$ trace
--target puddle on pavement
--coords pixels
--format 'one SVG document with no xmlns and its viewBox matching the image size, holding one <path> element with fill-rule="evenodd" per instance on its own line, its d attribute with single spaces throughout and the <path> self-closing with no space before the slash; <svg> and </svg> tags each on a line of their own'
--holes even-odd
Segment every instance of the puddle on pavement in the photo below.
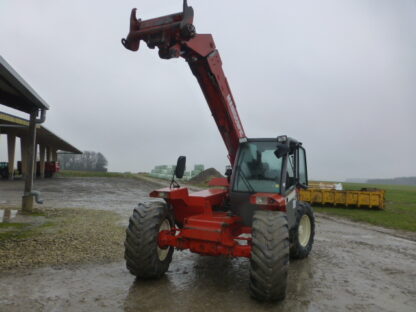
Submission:
<svg viewBox="0 0 416 312">
<path fill-rule="evenodd" d="M 10 220 L 16 217 L 18 210 L 12 209 L 0 209 L 0 222 L 5 223 L 11 222 L 10 221 Z"/>
</svg>

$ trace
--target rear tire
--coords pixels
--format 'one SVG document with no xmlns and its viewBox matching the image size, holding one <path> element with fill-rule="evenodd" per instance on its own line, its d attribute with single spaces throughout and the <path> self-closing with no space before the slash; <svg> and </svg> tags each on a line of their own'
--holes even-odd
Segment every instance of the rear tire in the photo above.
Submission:
<svg viewBox="0 0 416 312">
<path fill-rule="evenodd" d="M 167 270 L 172 259 L 173 247 L 161 248 L 158 245 L 158 239 L 159 231 L 166 230 L 173 227 L 173 220 L 166 203 L 153 201 L 154 202 L 143 202 L 138 204 L 129 220 L 129 225 L 126 230 L 125 253 L 126 265 L 131 274 L 139 278 L 148 279 L 161 277 Z"/>
<path fill-rule="evenodd" d="M 249 286 L 251 296 L 260 301 L 271 301 L 284 300 L 286 293 L 287 280 L 289 261 L 289 243 L 287 218 L 285 213 L 273 211 L 263 211 L 259 210 L 254 212 L 252 228 L 252 249 L 250 263 L 250 282 Z"/>
<path fill-rule="evenodd" d="M 312 208 L 309 204 L 305 202 L 299 201 L 296 210 L 296 221 L 295 226 L 291 229 L 290 238 L 291 245 L 290 248 L 290 255 L 291 259 L 302 259 L 307 257 L 312 249 L 313 244 L 314 240 L 315 228 L 315 221 L 314 214 Z"/>
</svg>

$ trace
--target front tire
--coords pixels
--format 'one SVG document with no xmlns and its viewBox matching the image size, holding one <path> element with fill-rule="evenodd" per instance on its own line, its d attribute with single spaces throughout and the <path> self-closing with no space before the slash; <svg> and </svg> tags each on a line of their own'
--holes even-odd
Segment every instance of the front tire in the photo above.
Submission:
<svg viewBox="0 0 416 312">
<path fill-rule="evenodd" d="M 257 210 L 254 214 L 252 229 L 252 249 L 250 263 L 250 283 L 249 287 L 252 298 L 262 301 L 271 301 L 284 300 L 286 293 L 287 280 L 289 261 L 289 239 L 287 219 L 286 214 L 282 212 Z"/>
<path fill-rule="evenodd" d="M 314 243 L 315 225 L 315 221 L 314 214 L 312 208 L 309 204 L 305 202 L 299 201 L 298 206 L 296 210 L 296 221 L 295 226 L 291 229 L 290 242 L 291 240 L 290 255 L 291 259 L 302 259 L 307 257 L 312 249 L 313 241 Z"/>
<path fill-rule="evenodd" d="M 153 201 L 154 202 L 143 202 L 138 204 L 129 220 L 129 225 L 126 230 L 125 251 L 125 255 L 126 265 L 131 274 L 139 278 L 148 279 L 161 277 L 167 270 L 172 259 L 173 247 L 161 248 L 158 245 L 158 236 L 160 231 L 167 230 L 173 228 L 173 220 L 166 203 Z"/>
</svg>

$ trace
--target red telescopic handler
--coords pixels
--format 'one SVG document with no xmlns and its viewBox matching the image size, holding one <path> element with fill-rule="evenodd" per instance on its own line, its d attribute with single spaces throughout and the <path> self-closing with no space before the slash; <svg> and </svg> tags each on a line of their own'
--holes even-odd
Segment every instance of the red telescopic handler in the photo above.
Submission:
<svg viewBox="0 0 416 312">
<path fill-rule="evenodd" d="M 213 179 L 208 190 L 193 192 L 179 185 L 174 178 L 183 178 L 186 157 L 179 157 L 173 178 L 169 187 L 155 190 L 149 194 L 155 199 L 139 203 L 130 218 L 125 241 L 125 257 L 128 270 L 139 279 L 159 278 L 168 270 L 174 250 L 188 250 L 202 255 L 250 258 L 250 277 L 249 288 L 251 296 L 260 301 L 274 301 L 285 299 L 289 260 L 306 258 L 311 251 L 314 239 L 315 223 L 313 211 L 310 205 L 299 200 L 299 190 L 308 186 L 306 155 L 302 143 L 285 135 L 269 138 L 250 139 L 246 137 L 232 93 L 222 68 L 222 61 L 211 34 L 198 34 L 193 24 L 193 10 L 185 0 L 182 12 L 142 21 L 136 18 L 136 8 L 131 11 L 129 35 L 121 41 L 125 48 L 136 52 L 142 40 L 151 49 L 157 48 L 161 59 L 184 58 L 199 84 L 227 149 L 231 168 L 226 173 L 226 177 Z"/>
</svg>

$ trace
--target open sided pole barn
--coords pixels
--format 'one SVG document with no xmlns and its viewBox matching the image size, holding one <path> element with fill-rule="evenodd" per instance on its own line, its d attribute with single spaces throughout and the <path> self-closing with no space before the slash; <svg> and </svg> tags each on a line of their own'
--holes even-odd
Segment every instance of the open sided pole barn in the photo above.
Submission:
<svg viewBox="0 0 416 312">
<path fill-rule="evenodd" d="M 15 152 L 16 138 L 20 138 L 21 152 L 21 160 L 20 173 L 25 177 L 27 173 L 27 140 L 29 121 L 25 119 L 2 112 L 0 112 L 0 134 L 4 134 L 7 136 L 8 162 L 8 168 L 3 168 L 3 178 L 7 176 L 10 181 L 14 179 Z M 46 167 L 52 163 L 57 162 L 57 151 L 74 154 L 81 154 L 82 152 L 46 128 L 42 125 L 36 125 L 36 134 L 35 159 L 38 154 L 39 165 L 34 170 L 39 178 L 43 178 L 47 176 L 51 177 Z"/>
<path fill-rule="evenodd" d="M 8 171 L 13 179 L 14 159 L 16 136 L 20 137 L 22 153 L 22 167 L 24 167 L 24 175 L 25 181 L 24 192 L 22 198 L 22 210 L 32 210 L 35 199 L 40 204 L 39 192 L 33 190 L 33 182 L 35 170 L 36 152 L 37 143 L 39 144 L 40 152 L 40 167 L 44 166 L 45 153 L 48 160 L 56 159 L 56 151 L 59 149 L 75 153 L 81 153 L 81 152 L 49 131 L 45 128 L 40 126 L 46 120 L 46 112 L 50 107 L 0 55 L 0 104 L 20 111 L 29 114 L 28 120 L 7 114 L 1 112 L 0 125 L 1 133 L 5 133 L 7 137 L 9 164 Z M 37 139 L 37 130 L 40 136 Z"/>
</svg>

